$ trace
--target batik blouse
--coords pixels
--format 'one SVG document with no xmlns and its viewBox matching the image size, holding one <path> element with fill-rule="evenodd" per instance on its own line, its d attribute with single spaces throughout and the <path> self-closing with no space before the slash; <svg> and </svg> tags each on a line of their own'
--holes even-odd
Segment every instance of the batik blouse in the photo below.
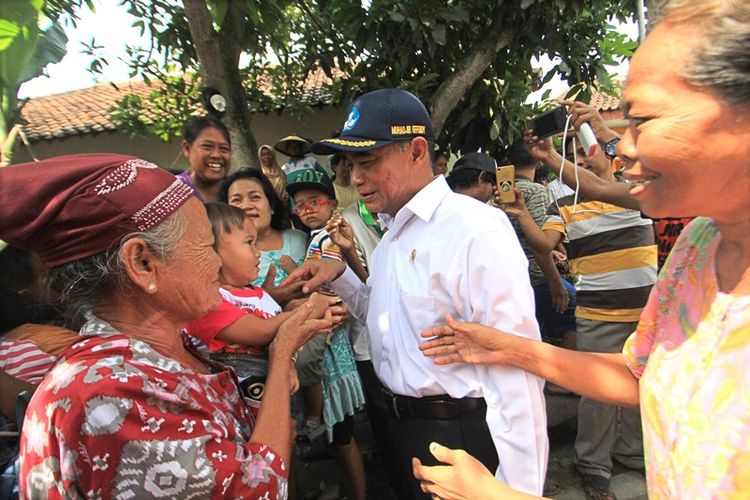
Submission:
<svg viewBox="0 0 750 500">
<path fill-rule="evenodd" d="M 80 334 L 86 337 L 72 345 L 42 382 L 31 401 L 26 414 L 21 442 L 22 463 L 19 478 L 22 498 L 229 498 L 287 498 L 287 467 L 277 453 L 266 445 L 250 442 L 253 425 L 249 410 L 239 394 L 233 373 L 222 366 L 206 362 L 213 373 L 200 374 L 146 343 L 121 334 L 105 321 L 94 317 L 83 328 Z"/>
</svg>

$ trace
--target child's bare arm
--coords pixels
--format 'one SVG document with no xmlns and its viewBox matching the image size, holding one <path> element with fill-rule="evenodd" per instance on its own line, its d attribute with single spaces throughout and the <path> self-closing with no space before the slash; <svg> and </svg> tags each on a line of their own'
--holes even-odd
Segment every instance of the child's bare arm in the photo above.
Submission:
<svg viewBox="0 0 750 500">
<path fill-rule="evenodd" d="M 259 318 L 250 314 L 245 314 L 229 325 L 218 332 L 216 338 L 224 342 L 233 343 L 249 346 L 264 346 L 269 344 L 273 339 L 279 327 L 284 320 L 288 318 L 291 313 L 283 312 L 275 316 L 267 319 Z"/>
<path fill-rule="evenodd" d="M 369 274 L 356 249 L 356 241 L 351 228 L 344 218 L 340 215 L 335 215 L 327 222 L 326 229 L 332 241 L 339 246 L 342 256 L 348 265 L 364 283 L 367 279 Z"/>
</svg>

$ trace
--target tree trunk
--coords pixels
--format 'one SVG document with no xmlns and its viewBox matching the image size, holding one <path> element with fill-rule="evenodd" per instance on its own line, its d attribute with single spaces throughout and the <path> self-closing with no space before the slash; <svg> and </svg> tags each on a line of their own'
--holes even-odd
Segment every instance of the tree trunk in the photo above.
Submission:
<svg viewBox="0 0 750 500">
<path fill-rule="evenodd" d="M 239 70 L 240 42 L 244 37 L 244 25 L 239 20 L 243 19 L 236 6 L 236 0 L 230 0 L 226 15 L 219 34 L 213 29 L 213 20 L 204 0 L 184 0 L 185 13 L 198 58 L 203 85 L 215 88 L 224 96 L 227 102 L 227 109 L 223 119 L 229 130 L 232 147 L 232 169 L 251 166 L 258 169 L 257 144 L 250 127 L 251 118 Z"/>
<path fill-rule="evenodd" d="M 473 49 L 459 66 L 456 72 L 444 81 L 432 96 L 431 111 L 434 133 L 437 138 L 442 129 L 448 116 L 456 106 L 461 99 L 492 62 L 499 50 L 508 45 L 512 39 L 514 34 L 512 28 L 491 30 L 491 35 Z M 503 25 L 499 22 L 496 22 L 492 25 L 498 28 Z"/>
</svg>

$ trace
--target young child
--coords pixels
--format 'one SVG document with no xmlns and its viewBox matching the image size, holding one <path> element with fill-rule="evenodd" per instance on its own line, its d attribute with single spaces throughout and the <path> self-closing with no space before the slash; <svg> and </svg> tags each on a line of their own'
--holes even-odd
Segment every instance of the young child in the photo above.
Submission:
<svg viewBox="0 0 750 500">
<path fill-rule="evenodd" d="M 345 323 L 328 335 L 322 348 L 322 420 L 327 432 L 328 440 L 333 443 L 339 464 L 346 479 L 349 498 L 364 498 L 364 471 L 359 450 L 353 438 L 353 416 L 356 410 L 364 407 L 364 395 L 348 333 L 348 328 Z M 333 184 L 329 176 L 321 170 L 306 167 L 287 175 L 287 190 L 295 203 L 295 211 L 302 223 L 311 229 L 306 259 L 332 259 L 343 260 L 340 249 L 329 237 L 325 227 L 337 206 Z M 307 343 L 299 353 L 298 364 L 300 374 L 309 366 L 320 362 L 320 355 L 316 353 L 315 344 Z M 317 291 L 335 298 L 334 294 L 328 287 L 323 287 Z M 315 392 L 310 390 L 302 390 L 306 398 Z M 308 418 L 317 418 L 313 413 Z M 300 375 L 301 385 L 305 385 Z"/>
<path fill-rule="evenodd" d="M 255 246 L 256 230 L 253 221 L 240 208 L 222 203 L 205 203 L 206 209 L 210 220 L 215 241 L 214 247 L 222 261 L 219 277 L 221 294 L 224 300 L 219 307 L 202 318 L 190 322 L 184 327 L 187 333 L 203 342 L 209 349 L 211 359 L 233 367 L 255 417 L 258 412 L 263 392 L 268 363 L 267 347 L 273 339 L 278 328 L 290 313 L 286 313 L 263 288 L 248 284 L 258 277 L 259 251 Z M 292 392 L 296 392 L 298 385 L 295 365 L 291 365 Z"/>
</svg>

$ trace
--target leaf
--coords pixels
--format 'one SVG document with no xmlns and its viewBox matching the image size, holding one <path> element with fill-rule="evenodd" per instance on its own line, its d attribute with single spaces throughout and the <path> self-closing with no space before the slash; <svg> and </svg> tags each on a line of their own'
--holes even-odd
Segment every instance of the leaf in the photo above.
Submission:
<svg viewBox="0 0 750 500">
<path fill-rule="evenodd" d="M 34 54 L 23 69 L 20 75 L 21 83 L 38 76 L 49 64 L 54 64 L 60 62 L 67 53 L 66 47 L 68 39 L 62 26 L 57 23 L 53 23 L 50 27 L 39 35 Z"/>
<path fill-rule="evenodd" d="M 440 23 L 435 25 L 432 30 L 432 36 L 434 41 L 439 45 L 445 45 L 446 41 L 446 28 L 445 24 Z"/>
</svg>

